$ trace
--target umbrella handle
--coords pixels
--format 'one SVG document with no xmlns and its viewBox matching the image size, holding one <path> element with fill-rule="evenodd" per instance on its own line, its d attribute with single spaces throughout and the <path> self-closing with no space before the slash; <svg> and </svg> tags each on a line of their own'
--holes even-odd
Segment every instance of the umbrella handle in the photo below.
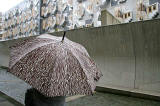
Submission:
<svg viewBox="0 0 160 106">
<path fill-rule="evenodd" d="M 66 34 L 66 31 L 64 31 L 63 37 L 62 40 L 63 43 L 64 39 L 64 38 Z"/>
</svg>

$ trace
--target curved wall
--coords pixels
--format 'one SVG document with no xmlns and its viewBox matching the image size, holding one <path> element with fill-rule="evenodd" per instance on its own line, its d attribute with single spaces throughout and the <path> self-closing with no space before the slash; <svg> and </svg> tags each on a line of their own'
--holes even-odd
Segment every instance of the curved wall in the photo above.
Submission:
<svg viewBox="0 0 160 106">
<path fill-rule="evenodd" d="M 102 71 L 104 75 L 97 85 L 102 86 L 107 86 L 126 88 L 131 90 L 136 89 L 140 90 L 149 91 L 160 92 L 160 32 L 159 28 L 160 24 L 160 20 L 158 18 L 157 20 L 153 20 L 141 22 L 137 22 L 133 23 L 117 25 L 105 26 L 97 28 L 88 28 L 68 31 L 66 34 L 68 38 L 85 46 L 89 53 L 95 60 L 99 67 Z M 0 44 L 0 65 L 8 66 L 9 53 L 8 46 L 17 40 L 2 42 Z M 54 35 L 63 35 L 62 31 L 57 33 L 51 33 Z"/>
<path fill-rule="evenodd" d="M 160 24 L 160 20 L 158 18 L 157 20 L 153 20 L 141 22 L 137 22 L 126 24 L 115 25 L 99 27 L 99 28 L 82 29 L 78 30 L 74 30 L 67 32 L 67 36 L 68 38 L 85 46 L 89 52 L 90 56 L 94 58 L 98 65 L 98 66 L 102 71 L 104 75 L 103 77 L 98 84 L 98 85 L 103 86 L 112 86 L 133 89 L 147 90 L 151 91 L 160 92 L 160 32 L 159 28 Z M 62 35 L 62 33 L 57 33 L 55 34 Z"/>
</svg>

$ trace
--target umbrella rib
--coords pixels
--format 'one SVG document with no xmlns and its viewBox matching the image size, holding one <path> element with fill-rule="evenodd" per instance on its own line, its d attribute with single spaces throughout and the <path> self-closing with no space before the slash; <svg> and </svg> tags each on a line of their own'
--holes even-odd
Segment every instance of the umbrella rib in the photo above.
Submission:
<svg viewBox="0 0 160 106">
<path fill-rule="evenodd" d="M 77 60 L 81 67 L 83 67 L 81 63 L 77 57 L 71 52 L 71 49 L 70 52 L 71 53 L 74 58 L 75 56 L 76 61 Z M 90 84 L 88 83 L 90 83 L 88 78 L 87 76 L 87 80 L 88 84 L 87 82 L 88 85 L 91 89 L 92 91 L 92 88 Z M 85 75 L 88 75 L 84 70 L 84 68 L 82 68 L 83 71 L 81 71 L 85 73 Z"/>
<path fill-rule="evenodd" d="M 84 69 L 85 68 L 81 68 L 83 67 L 78 59 L 77 58 L 71 51 L 72 50 L 67 49 L 68 53 L 72 55 L 70 56 L 72 56 L 76 59 L 78 63 L 81 67 L 80 67 L 83 71 L 82 72 L 86 75 L 89 75 L 85 73 L 87 72 L 85 72 Z M 93 84 L 89 82 L 89 78 L 86 76 L 86 82 L 88 83 L 86 83 L 90 90 L 92 91 L 92 88 L 91 84 Z M 49 89 L 50 92 L 52 89 L 51 87 L 53 86 L 51 86 Z M 63 49 L 66 50 L 66 48 Z M 58 47 L 58 46 L 57 45 L 57 47 Z M 56 61 L 55 60 L 55 62 L 56 62 Z M 64 93 L 64 95 L 65 95 L 65 94 Z"/>
</svg>

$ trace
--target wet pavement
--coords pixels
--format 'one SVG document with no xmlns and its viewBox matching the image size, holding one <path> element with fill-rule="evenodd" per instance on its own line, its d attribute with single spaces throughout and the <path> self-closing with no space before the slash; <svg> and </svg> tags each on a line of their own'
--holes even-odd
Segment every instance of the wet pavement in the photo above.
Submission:
<svg viewBox="0 0 160 106">
<path fill-rule="evenodd" d="M 66 105 L 67 106 L 160 106 L 160 102 L 156 101 L 142 99 L 130 97 L 118 95 L 106 93 L 101 93 L 97 92 L 94 96 L 87 96 L 76 99 L 72 101 L 67 102 Z M 14 100 L 7 96 L 1 93 L 0 94 L 0 106 L 24 106 L 20 104 Z"/>
<path fill-rule="evenodd" d="M 0 92 L 1 92 L 9 96 L 10 97 L 14 98 L 15 100 L 23 104 L 24 104 L 24 98 L 26 89 L 30 88 L 30 86 L 26 83 L 23 81 L 19 79 L 13 75 L 9 73 L 5 70 L 4 69 L 0 69 Z"/>
<path fill-rule="evenodd" d="M 107 93 L 101 93 L 97 92 L 92 96 L 84 96 L 79 98 L 75 97 L 72 97 L 72 100 L 67 101 L 67 102 L 66 106 L 160 106 L 160 101 L 158 102 L 159 101 L 148 100 L 136 98 L 124 96 Z M 24 106 L 21 104 L 24 104 L 24 95 L 27 88 L 30 88 L 30 86 L 23 81 L 8 73 L 4 70 L 1 69 L 0 72 L 0 106 Z M 7 95 L 4 95 L 5 94 Z M 13 98 L 15 99 L 12 99 Z"/>
<path fill-rule="evenodd" d="M 23 105 L 14 100 L 8 96 L 4 94 L 1 92 L 0 93 L 0 106 L 23 106 Z"/>
</svg>

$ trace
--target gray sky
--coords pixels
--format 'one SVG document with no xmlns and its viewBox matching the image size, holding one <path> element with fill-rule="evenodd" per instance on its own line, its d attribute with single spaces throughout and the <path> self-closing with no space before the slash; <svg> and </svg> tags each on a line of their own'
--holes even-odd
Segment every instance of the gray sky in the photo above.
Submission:
<svg viewBox="0 0 160 106">
<path fill-rule="evenodd" d="M 15 6 L 22 1 L 24 0 L 0 0 L 0 12 L 4 12 Z"/>
</svg>

